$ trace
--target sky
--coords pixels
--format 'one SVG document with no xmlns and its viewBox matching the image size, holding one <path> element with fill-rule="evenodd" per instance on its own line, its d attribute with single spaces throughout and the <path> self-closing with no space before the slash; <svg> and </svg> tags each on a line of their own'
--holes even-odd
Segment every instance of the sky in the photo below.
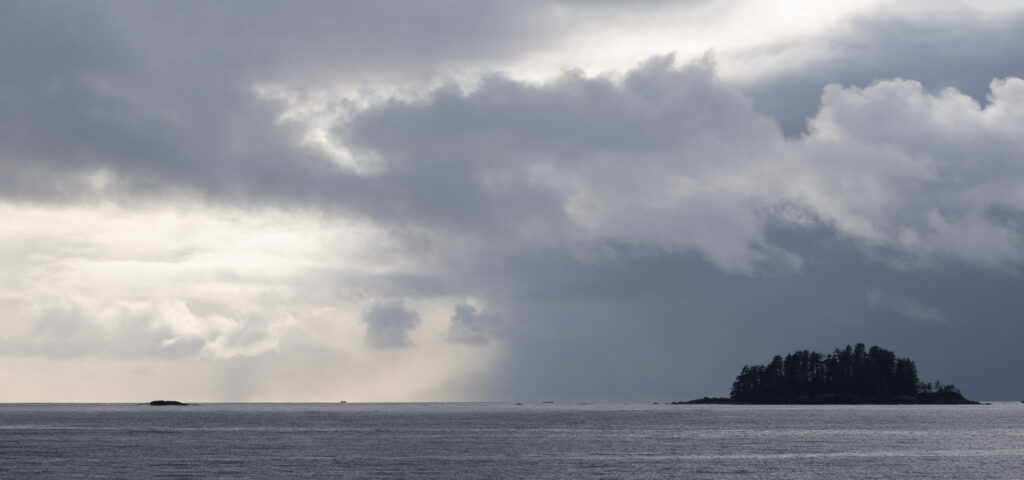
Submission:
<svg viewBox="0 0 1024 480">
<path fill-rule="evenodd" d="M 663 401 L 726 395 L 739 369 L 797 349 L 827 351 L 850 344 L 878 345 L 915 360 L 921 378 L 956 384 L 970 399 L 1024 399 L 1020 350 L 1024 320 L 1024 7 L 1013 1 L 533 1 L 66 2 L 14 0 L 0 6 L 0 402 L 245 401 Z"/>
</svg>

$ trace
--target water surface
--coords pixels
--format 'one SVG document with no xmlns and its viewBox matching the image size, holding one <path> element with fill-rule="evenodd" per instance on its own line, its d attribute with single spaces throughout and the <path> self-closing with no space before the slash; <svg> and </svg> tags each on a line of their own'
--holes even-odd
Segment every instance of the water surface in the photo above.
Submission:
<svg viewBox="0 0 1024 480">
<path fill-rule="evenodd" d="M 0 478 L 406 478 L 540 478 L 841 479 L 1024 479 L 1024 404 L 936 406 L 784 406 L 490 403 L 486 404 L 203 404 L 179 407 L 115 404 L 0 404 Z"/>
</svg>

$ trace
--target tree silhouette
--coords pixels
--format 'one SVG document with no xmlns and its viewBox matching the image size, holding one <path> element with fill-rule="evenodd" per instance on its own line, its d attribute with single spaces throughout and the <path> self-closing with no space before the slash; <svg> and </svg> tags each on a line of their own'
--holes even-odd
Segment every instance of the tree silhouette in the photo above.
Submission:
<svg viewBox="0 0 1024 480">
<path fill-rule="evenodd" d="M 791 353 L 784 357 L 777 355 L 766 365 L 744 366 L 731 386 L 730 401 L 749 403 L 969 403 L 955 386 L 920 382 L 914 362 L 908 358 L 897 357 L 893 352 L 877 346 L 867 349 L 863 343 L 835 350 L 829 355 L 804 350 Z"/>
</svg>

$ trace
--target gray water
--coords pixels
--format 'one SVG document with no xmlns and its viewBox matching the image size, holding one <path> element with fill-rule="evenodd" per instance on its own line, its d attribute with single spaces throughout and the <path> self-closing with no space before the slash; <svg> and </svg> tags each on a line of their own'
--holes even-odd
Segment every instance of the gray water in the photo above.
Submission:
<svg viewBox="0 0 1024 480">
<path fill-rule="evenodd" d="M 1024 479 L 1024 403 L 971 406 L 688 406 L 620 404 L 537 404 L 208 404 L 183 407 L 114 404 L 72 405 L 0 405 L 0 479 L 63 478 L 442 478 L 807 479 Z"/>
</svg>

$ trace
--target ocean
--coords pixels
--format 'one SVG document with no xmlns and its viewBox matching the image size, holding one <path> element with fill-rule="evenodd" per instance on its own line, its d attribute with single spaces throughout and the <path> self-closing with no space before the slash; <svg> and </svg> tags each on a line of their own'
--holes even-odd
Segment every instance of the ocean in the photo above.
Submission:
<svg viewBox="0 0 1024 480">
<path fill-rule="evenodd" d="M 348 404 L 196 404 L 180 408 L 129 404 L 0 404 L 0 479 L 215 478 L 474 479 L 1024 479 L 1024 403 L 944 406 L 774 406 L 538 403 Z"/>
</svg>

